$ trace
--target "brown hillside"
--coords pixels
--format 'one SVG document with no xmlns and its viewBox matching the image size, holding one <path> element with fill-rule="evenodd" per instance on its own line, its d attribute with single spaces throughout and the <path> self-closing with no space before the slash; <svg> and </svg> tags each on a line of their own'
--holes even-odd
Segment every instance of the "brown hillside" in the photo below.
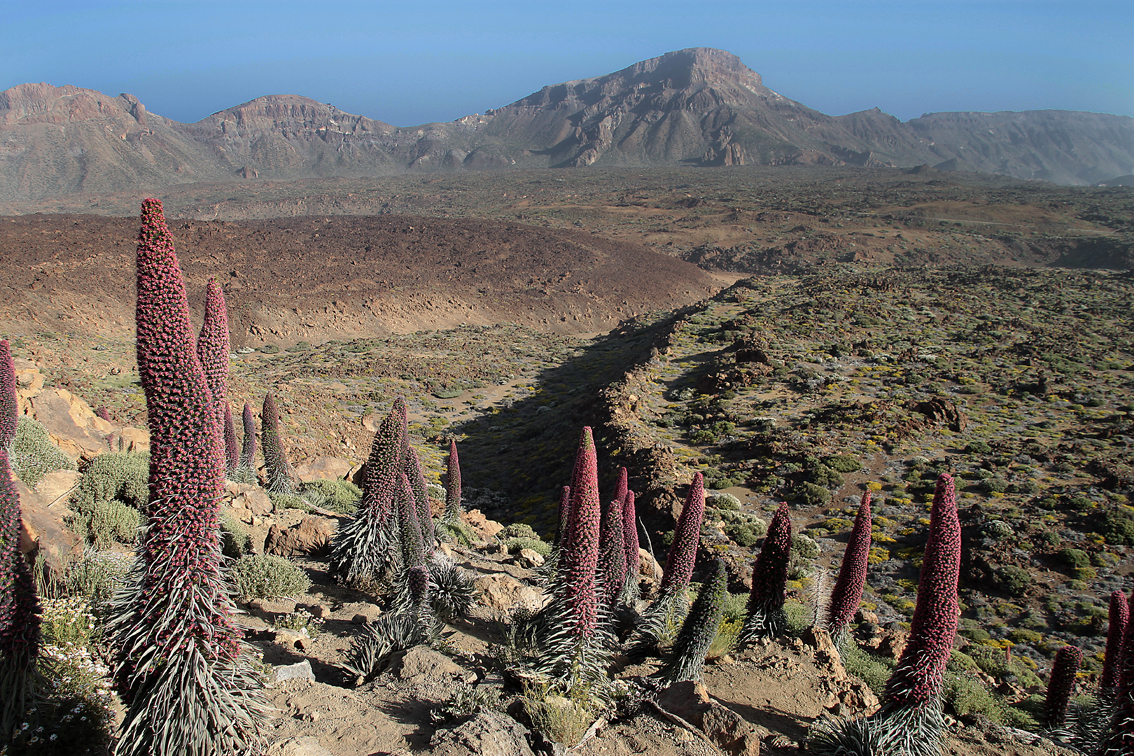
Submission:
<svg viewBox="0 0 1134 756">
<path fill-rule="evenodd" d="M 611 241 L 581 232 L 547 231 L 517 224 L 390 215 L 375 217 L 315 217 L 237 223 L 184 221 L 171 223 L 192 301 L 200 301 L 207 278 L 216 275 L 225 287 L 234 346 L 269 342 L 290 343 L 508 321 L 561 334 L 608 330 L 622 320 L 643 312 L 673 308 L 705 298 L 719 288 L 713 277 L 693 265 L 629 243 Z M 5 270 L 0 318 L 9 329 L 56 330 L 99 335 L 125 335 L 132 329 L 134 260 L 138 221 L 132 218 L 34 215 L 0 220 L 0 253 Z"/>
</svg>

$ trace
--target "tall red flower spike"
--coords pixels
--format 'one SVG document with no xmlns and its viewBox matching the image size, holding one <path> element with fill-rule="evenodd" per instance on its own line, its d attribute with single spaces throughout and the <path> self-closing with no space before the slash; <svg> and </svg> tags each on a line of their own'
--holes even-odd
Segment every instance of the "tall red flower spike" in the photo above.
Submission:
<svg viewBox="0 0 1134 756">
<path fill-rule="evenodd" d="M 278 493 L 291 493 L 296 478 L 282 441 L 280 430 L 279 415 L 273 394 L 269 392 L 264 399 L 261 415 L 261 441 L 268 487 L 270 491 Z"/>
<path fill-rule="evenodd" d="M 621 507 L 628 491 L 628 471 L 626 467 L 620 467 L 618 477 L 613 498 L 612 500 Z"/>
<path fill-rule="evenodd" d="M 259 699 L 249 689 L 253 675 L 240 671 L 241 634 L 232 619 L 234 609 L 222 574 L 218 514 L 224 476 L 221 430 L 196 348 L 182 276 L 159 200 L 144 200 L 137 255 L 137 364 L 146 401 L 150 440 L 149 505 L 140 551 L 142 569 L 135 592 L 112 622 L 112 634 L 118 653 L 115 675 L 118 689 L 128 708 L 118 753 L 181 753 L 206 729 L 219 750 L 245 750 L 259 743 Z M 183 706 L 198 714 L 171 721 L 169 706 Z"/>
<path fill-rule="evenodd" d="M 410 485 L 416 510 L 416 520 L 419 526 L 424 558 L 426 562 L 433 556 L 435 545 L 435 534 L 428 494 L 427 485 L 422 470 L 420 460 L 415 448 L 407 443 L 406 452 L 403 459 L 403 471 Z"/>
<path fill-rule="evenodd" d="M 451 439 L 447 461 L 446 476 L 446 498 L 445 521 L 454 522 L 459 519 L 461 511 L 461 488 L 462 484 L 459 460 L 455 439 Z"/>
<path fill-rule="evenodd" d="M 18 422 L 18 409 L 14 363 L 11 355 L 9 340 L 0 340 L 0 448 L 10 448 L 14 440 Z"/>
<path fill-rule="evenodd" d="M 203 322 L 197 344 L 197 351 L 213 400 L 219 403 L 226 399 L 227 383 L 229 368 L 230 339 L 225 301 L 222 290 L 215 278 L 210 278 L 207 285 L 206 300 Z"/>
<path fill-rule="evenodd" d="M 1065 723 L 1068 708 L 1074 688 L 1076 675 L 1082 662 L 1082 651 L 1077 647 L 1068 645 L 1063 647 L 1058 651 L 1053 664 L 1048 686 L 1045 707 L 1046 724 L 1050 728 L 1059 728 Z"/>
<path fill-rule="evenodd" d="M 254 415 L 250 406 L 245 402 L 242 413 L 243 438 L 239 466 L 244 469 L 251 471 L 255 469 L 256 436 Z"/>
<path fill-rule="evenodd" d="M 627 595 L 628 600 L 633 601 L 638 599 L 638 583 L 640 567 L 639 541 L 637 527 L 637 519 L 635 509 L 635 493 L 629 489 L 624 499 L 622 512 L 623 522 L 623 535 L 626 563 L 627 587 L 630 591 Z"/>
<path fill-rule="evenodd" d="M 659 593 L 663 595 L 684 591 L 688 585 L 694 569 L 705 505 L 704 487 L 702 473 L 697 472 L 694 476 L 675 529 L 674 536 L 667 558 L 660 587 Z"/>
<path fill-rule="evenodd" d="M 571 634 L 579 638 L 589 637 L 595 632 L 597 621 L 596 571 L 599 547 L 599 534 L 601 517 L 597 469 L 597 454 L 590 427 L 585 427 L 578 447 L 574 477 L 571 487 L 570 517 L 559 565 L 559 573 L 564 602 L 573 621 Z"/>
<path fill-rule="evenodd" d="M 39 603 L 29 567 L 19 548 L 21 517 L 19 496 L 11 474 L 7 449 L 0 445 L 0 738 L 6 742 L 26 712 L 34 661 L 38 653 L 40 637 Z"/>
<path fill-rule="evenodd" d="M 599 572 L 601 577 L 602 601 L 605 605 L 612 608 L 616 606 L 623 590 L 627 575 L 623 531 L 622 507 L 618 501 L 612 501 L 605 507 L 601 517 L 600 537 Z"/>
<path fill-rule="evenodd" d="M 792 528 L 787 504 L 782 502 L 771 519 L 761 551 L 753 565 L 752 585 L 747 603 L 745 620 L 738 640 L 743 645 L 757 638 L 781 635 L 786 627 L 786 618 L 783 612 L 786 596 L 786 585 L 792 539 Z"/>
<path fill-rule="evenodd" d="M 230 406 L 226 399 L 223 403 L 223 427 L 226 474 L 230 476 L 236 471 L 240 462 L 240 448 L 237 440 L 234 420 Z"/>
<path fill-rule="evenodd" d="M 882 709 L 883 714 L 897 710 L 915 708 L 935 700 L 940 690 L 946 666 L 951 654 L 958 621 L 958 582 L 961 552 L 961 531 L 958 518 L 953 478 L 946 473 L 938 477 L 930 518 L 929 532 L 918 587 L 917 601 L 906 647 L 884 691 Z"/>
<path fill-rule="evenodd" d="M 828 628 L 832 636 L 836 637 L 845 632 L 859 607 L 866 580 L 871 539 L 872 521 L 870 491 L 866 491 L 863 496 L 843 558 L 837 580 L 832 590 L 828 618 Z"/>
<path fill-rule="evenodd" d="M 563 486 L 561 492 L 561 496 L 558 509 L 558 523 L 555 538 L 555 546 L 560 547 L 564 541 L 567 531 L 570 513 L 571 493 L 571 486 Z"/>
<path fill-rule="evenodd" d="M 1104 692 L 1114 692 L 1119 684 L 1122 667 L 1122 646 L 1130 616 L 1130 610 L 1127 598 L 1121 590 L 1116 590 L 1111 595 L 1109 610 L 1109 626 L 1102 674 L 1100 680 L 1100 689 Z"/>
</svg>

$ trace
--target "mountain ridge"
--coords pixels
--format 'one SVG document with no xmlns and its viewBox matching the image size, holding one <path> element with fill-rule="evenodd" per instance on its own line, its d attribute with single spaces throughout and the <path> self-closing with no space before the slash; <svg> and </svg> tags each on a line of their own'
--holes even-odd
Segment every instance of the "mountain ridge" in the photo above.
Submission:
<svg viewBox="0 0 1134 756">
<path fill-rule="evenodd" d="M 604 75 L 548 85 L 508 105 L 448 122 L 398 127 L 296 94 L 265 95 L 186 124 L 151 113 L 133 94 L 114 97 L 72 85 L 22 84 L 0 93 L 0 200 L 16 201 L 87 192 L 154 190 L 175 184 L 252 179 L 290 180 L 311 177 L 386 175 L 415 171 L 674 165 L 705 166 L 808 164 L 879 167 L 950 166 L 1064 184 L 1095 184 L 1134 172 L 1134 117 L 1060 110 L 932 113 L 904 122 L 877 108 L 831 117 L 773 91 L 734 54 L 705 47 L 669 52 Z"/>
</svg>

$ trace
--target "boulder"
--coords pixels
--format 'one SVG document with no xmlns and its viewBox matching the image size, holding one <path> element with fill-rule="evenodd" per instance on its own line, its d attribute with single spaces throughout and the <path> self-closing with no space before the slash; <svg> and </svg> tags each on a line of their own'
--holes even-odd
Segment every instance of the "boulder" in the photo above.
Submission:
<svg viewBox="0 0 1134 756">
<path fill-rule="evenodd" d="M 57 577 L 62 577 L 65 562 L 82 557 L 84 549 L 83 539 L 73 533 L 66 527 L 65 518 L 71 512 L 60 503 L 50 506 L 51 502 L 27 487 L 17 479 L 13 479 L 20 499 L 21 519 L 20 550 L 31 561 L 39 554 L 43 553 L 48 571 Z"/>
<path fill-rule="evenodd" d="M 150 449 L 150 435 L 148 430 L 129 426 L 113 431 L 105 436 L 106 445 L 111 451 L 148 453 Z"/>
<path fill-rule="evenodd" d="M 478 714 L 454 728 L 437 731 L 430 742 L 430 753 L 434 756 L 536 756 L 528 743 L 527 730 L 515 720 L 501 713 L 484 711 Z"/>
<path fill-rule="evenodd" d="M 704 685 L 697 682 L 686 681 L 673 684 L 662 690 L 656 702 L 664 710 L 677 716 L 701 730 L 709 739 L 723 751 L 734 756 L 758 756 L 760 749 L 759 735 L 750 723 L 735 712 L 712 699 Z"/>
<path fill-rule="evenodd" d="M 227 506 L 235 517 L 245 523 L 253 523 L 253 517 L 264 517 L 272 512 L 274 506 L 268 494 L 258 486 L 251 484 L 234 483 L 229 481 L 225 483 L 222 505 Z"/>
<path fill-rule="evenodd" d="M 117 429 L 114 425 L 98 417 L 87 403 L 63 389 L 44 389 L 28 400 L 29 414 L 46 428 L 53 443 L 66 453 L 75 458 L 96 456 L 109 449 L 104 437 Z"/>
<path fill-rule="evenodd" d="M 407 650 L 395 653 L 390 659 L 389 670 L 403 680 L 423 680 L 443 677 L 464 676 L 464 670 L 449 658 L 426 646 L 419 645 Z"/>
<path fill-rule="evenodd" d="M 306 516 L 295 526 L 282 528 L 277 524 L 270 525 L 264 545 L 264 552 L 268 554 L 287 557 L 298 556 L 321 556 L 328 553 L 335 530 L 335 524 L 326 518 L 310 516 Z"/>
<path fill-rule="evenodd" d="M 542 605 L 542 592 L 530 586 L 525 585 L 518 580 L 506 574 L 495 573 L 480 576 L 473 581 L 476 588 L 480 593 L 479 602 L 492 610 L 510 614 L 513 608 L 520 606 L 537 609 Z"/>
<path fill-rule="evenodd" d="M 44 475 L 37 484 L 34 489 L 39 498 L 54 508 L 63 504 L 66 498 L 77 486 L 83 475 L 76 470 L 59 470 L 50 472 Z"/>
<path fill-rule="evenodd" d="M 470 528 L 484 539 L 489 540 L 493 538 L 505 528 L 498 522 L 489 519 L 478 509 L 474 509 L 463 514 L 462 519 Z"/>
<path fill-rule="evenodd" d="M 340 458 L 329 456 L 319 456 L 295 467 L 295 473 L 299 480 L 305 482 L 319 479 L 328 480 L 348 479 L 351 472 L 355 467 L 354 463 Z"/>
<path fill-rule="evenodd" d="M 315 678 L 309 659 L 304 659 L 303 661 L 289 665 L 282 665 L 273 667 L 271 674 L 271 679 L 273 683 L 277 683 L 289 680 L 299 679 L 314 682 Z"/>
</svg>

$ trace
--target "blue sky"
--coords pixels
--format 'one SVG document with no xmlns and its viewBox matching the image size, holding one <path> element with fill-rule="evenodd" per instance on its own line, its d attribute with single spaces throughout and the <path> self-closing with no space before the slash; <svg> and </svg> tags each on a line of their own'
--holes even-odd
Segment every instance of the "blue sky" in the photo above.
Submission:
<svg viewBox="0 0 1134 756">
<path fill-rule="evenodd" d="M 588 0 L 561 3 L 420 1 L 415 3 L 290 1 L 264 2 L 22 2 L 3 0 L 0 90 L 25 82 L 71 84 L 113 94 L 132 92 L 154 113 L 188 123 L 265 94 L 301 94 L 399 127 L 448 120 L 508 104 L 549 84 L 608 73 L 665 52 L 688 47 L 715 47 L 735 53 L 774 90 L 831 116 L 877 107 L 904 120 L 932 111 L 1062 109 L 1134 115 L 1134 2 L 1021 0 L 726 2 L 595 2 Z"/>
</svg>

